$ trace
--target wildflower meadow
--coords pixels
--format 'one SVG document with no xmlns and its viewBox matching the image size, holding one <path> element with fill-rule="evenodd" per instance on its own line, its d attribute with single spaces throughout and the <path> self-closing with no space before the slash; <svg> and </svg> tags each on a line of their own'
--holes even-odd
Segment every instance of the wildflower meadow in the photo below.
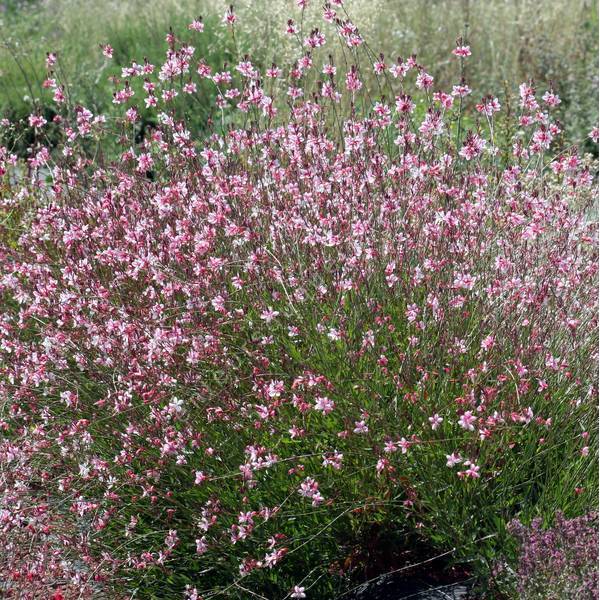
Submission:
<svg viewBox="0 0 600 600">
<path fill-rule="evenodd" d="M 381 48 L 363 30 L 352 0 L 290 0 L 268 15 L 282 52 L 253 32 L 235 5 L 212 3 L 206 14 L 177 15 L 178 26 L 138 41 L 139 54 L 125 55 L 108 33 L 93 49 L 101 66 L 94 103 L 85 104 L 59 49 L 47 47 L 38 88 L 32 87 L 26 116 L 5 110 L 0 126 L 0 597 L 20 599 L 175 599 L 352 600 L 360 586 L 389 574 L 468 582 L 473 599 L 598 599 L 598 106 L 578 111 L 577 96 L 565 82 L 529 78 L 482 90 L 478 55 L 468 27 L 458 28 L 433 69 L 403 46 Z"/>
</svg>

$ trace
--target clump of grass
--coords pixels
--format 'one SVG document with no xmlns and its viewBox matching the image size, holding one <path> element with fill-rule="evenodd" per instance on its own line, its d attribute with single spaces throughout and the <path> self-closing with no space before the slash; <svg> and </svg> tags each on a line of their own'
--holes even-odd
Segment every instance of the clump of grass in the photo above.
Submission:
<svg viewBox="0 0 600 600">
<path fill-rule="evenodd" d="M 204 50 L 210 19 L 167 34 L 159 64 L 138 61 L 124 77 L 118 65 L 105 67 L 116 77 L 109 116 L 71 102 L 58 55 L 47 56 L 47 87 L 55 114 L 51 124 L 40 109 L 26 117 L 34 136 L 21 163 L 11 146 L 0 146 L 2 237 L 10 242 L 0 253 L 0 429 L 0 514 L 7 553 L 0 554 L 0 573 L 10 592 L 26 598 L 104 594 L 148 597 L 315 598 L 343 597 L 358 580 L 389 569 L 409 570 L 415 562 L 454 561 L 485 581 L 500 555 L 513 551 L 507 523 L 562 511 L 569 517 L 587 514 L 597 503 L 597 230 L 590 210 L 595 200 L 596 164 L 567 144 L 555 113 L 561 102 L 556 92 L 522 84 L 512 105 L 490 95 L 470 102 L 469 82 L 461 80 L 477 59 L 464 40 L 450 52 L 455 80 L 444 92 L 415 56 L 392 62 L 374 52 L 347 15 L 315 32 L 301 7 L 288 26 L 296 54 L 288 61 L 243 56 L 238 45 L 244 20 L 231 8 L 219 26 L 234 62 L 210 70 Z M 212 122 L 202 136 L 193 134 L 193 102 L 208 99 Z M 144 118 L 155 124 L 138 136 Z M 56 128 L 56 148 L 46 132 Z"/>
</svg>

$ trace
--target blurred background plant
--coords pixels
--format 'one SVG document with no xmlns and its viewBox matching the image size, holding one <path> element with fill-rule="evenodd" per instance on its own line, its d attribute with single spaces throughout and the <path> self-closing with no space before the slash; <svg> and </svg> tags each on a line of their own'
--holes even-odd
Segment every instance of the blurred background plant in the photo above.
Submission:
<svg viewBox="0 0 600 600">
<path fill-rule="evenodd" d="M 518 542 L 519 548 L 519 558 L 516 570 L 511 569 L 505 565 L 500 565 L 497 570 L 496 581 L 502 582 L 507 589 L 505 593 L 523 600 L 546 600 L 550 598 L 584 598 L 592 600 L 598 600 L 598 513 L 592 513 L 568 520 L 560 511 L 551 526 L 545 526 L 541 518 L 534 519 L 528 527 L 516 519 L 509 524 L 509 530 Z"/>
<path fill-rule="evenodd" d="M 415 53 L 436 79 L 436 86 L 447 88 L 457 78 L 448 53 L 460 35 L 470 44 L 477 59 L 471 62 L 465 75 L 474 92 L 473 101 L 490 92 L 514 94 L 519 83 L 532 79 L 540 86 L 552 86 L 562 99 L 561 116 L 569 141 L 588 145 L 584 149 L 595 153 L 595 147 L 585 136 L 598 117 L 598 5 L 590 0 L 415 0 L 407 3 L 394 0 L 349 0 L 345 7 L 353 21 L 361 24 L 362 33 L 373 49 L 384 52 L 389 60 Z M 141 0 L 91 2 L 87 0 L 4 0 L 0 5 L 0 33 L 2 40 L 0 67 L 0 116 L 23 119 L 35 108 L 51 116 L 51 95 L 41 88 L 46 51 L 58 51 L 62 79 L 68 81 L 73 102 L 83 104 L 95 112 L 110 112 L 110 74 L 98 44 L 110 43 L 115 51 L 113 65 L 126 67 L 132 57 L 157 62 L 167 47 L 160 43 L 169 27 L 182 32 L 194 15 L 211 15 L 213 19 L 225 11 L 229 3 L 222 0 Z M 280 62 L 293 56 L 294 40 L 285 34 L 285 16 L 294 4 L 291 0 L 242 0 L 234 6 L 243 26 L 234 43 L 225 27 L 207 27 L 199 49 L 210 64 L 220 65 L 251 50 L 254 64 Z M 305 12 L 304 31 L 322 25 L 322 2 L 311 2 Z M 208 93 L 204 107 L 194 104 L 196 129 L 204 130 L 212 97 Z M 335 61 L 343 60 L 344 47 L 333 50 Z M 17 149 L 27 147 L 26 135 Z"/>
</svg>

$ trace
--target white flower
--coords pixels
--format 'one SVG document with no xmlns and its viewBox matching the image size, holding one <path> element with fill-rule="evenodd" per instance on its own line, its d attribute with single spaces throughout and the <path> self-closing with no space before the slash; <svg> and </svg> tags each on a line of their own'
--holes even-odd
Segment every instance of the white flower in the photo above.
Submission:
<svg viewBox="0 0 600 600">
<path fill-rule="evenodd" d="M 306 588 L 296 585 L 293 589 L 291 594 L 290 595 L 291 598 L 298 599 L 302 599 L 306 598 L 305 589 Z"/>
</svg>

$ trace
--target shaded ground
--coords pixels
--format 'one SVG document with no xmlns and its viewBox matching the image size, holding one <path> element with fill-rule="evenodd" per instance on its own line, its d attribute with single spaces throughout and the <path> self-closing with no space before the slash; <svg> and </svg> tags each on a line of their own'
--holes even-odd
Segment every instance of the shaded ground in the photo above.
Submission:
<svg viewBox="0 0 600 600">
<path fill-rule="evenodd" d="M 434 582 L 431 578 L 419 577 L 409 578 L 391 575 L 381 577 L 375 582 L 363 584 L 351 595 L 346 596 L 349 600 L 466 600 L 473 597 L 469 595 L 470 580 L 460 582 L 444 583 Z"/>
</svg>

